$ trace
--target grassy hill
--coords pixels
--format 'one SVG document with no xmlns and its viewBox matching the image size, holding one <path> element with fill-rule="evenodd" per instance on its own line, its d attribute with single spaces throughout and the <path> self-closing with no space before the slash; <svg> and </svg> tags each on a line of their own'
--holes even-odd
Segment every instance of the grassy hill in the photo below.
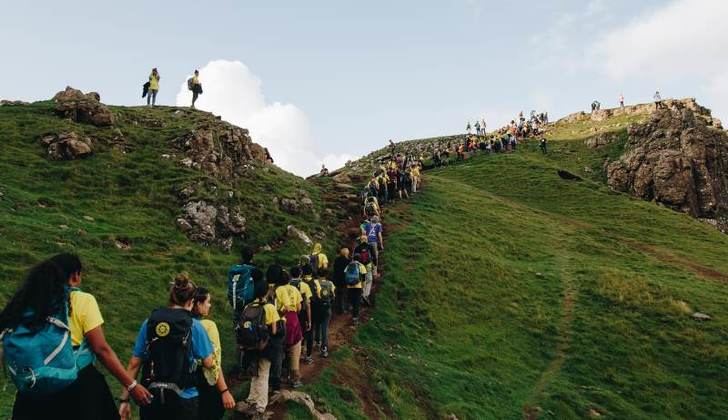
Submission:
<svg viewBox="0 0 728 420">
<path fill-rule="evenodd" d="M 426 188 L 408 205 L 396 207 L 386 215 L 390 230 L 386 245 L 386 274 L 371 321 L 358 332 L 349 354 L 340 360 L 338 371 L 330 373 L 334 384 L 351 383 L 351 388 L 321 384 L 312 391 L 344 418 L 374 417 L 442 418 L 454 413 L 458 418 L 719 418 L 728 410 L 728 309 L 728 237 L 689 216 L 611 191 L 600 181 L 603 158 L 620 153 L 628 120 L 553 125 L 549 133 L 552 153 L 544 157 L 532 143 L 514 154 L 476 157 L 463 163 L 426 173 Z M 602 131 L 614 131 L 622 139 L 603 149 L 585 147 L 584 139 Z M 582 181 L 567 181 L 557 176 L 557 169 L 567 169 L 588 177 Z M 713 320 L 700 322 L 691 316 L 697 311 L 709 314 Z"/>
<path fill-rule="evenodd" d="M 517 153 L 475 157 L 457 165 L 426 172 L 426 188 L 412 200 L 386 209 L 386 275 L 376 296 L 376 305 L 349 345 L 334 350 L 332 364 L 306 389 L 321 407 L 341 418 L 442 418 L 454 413 L 458 418 L 715 418 L 728 411 L 728 258 L 728 237 L 689 216 L 609 190 L 604 184 L 603 161 L 622 153 L 628 124 L 645 117 L 635 114 L 596 120 L 563 121 L 549 127 L 550 155 L 541 155 L 535 143 L 522 145 Z M 204 185 L 201 197 L 241 207 L 248 224 L 243 242 L 262 249 L 257 260 L 262 266 L 276 259 L 287 263 L 306 249 L 301 242 L 284 238 L 288 224 L 319 234 L 330 256 L 340 240 L 335 228 L 353 210 L 340 200 L 346 193 L 330 178 L 305 181 L 269 165 L 255 166 L 246 176 L 227 181 L 161 157 L 174 152 L 173 140 L 215 118 L 209 114 L 172 108 L 110 107 L 117 122 L 109 129 L 58 119 L 50 102 L 0 108 L 0 304 L 4 304 L 30 265 L 59 251 L 79 252 L 86 265 L 83 288 L 98 296 L 108 339 L 126 361 L 139 324 L 154 307 L 165 304 L 168 280 L 177 272 L 187 270 L 198 283 L 214 290 L 213 317 L 225 326 L 230 314 L 224 298 L 224 273 L 236 254 L 192 242 L 174 225 L 181 206 L 177 192 L 184 185 Z M 94 155 L 81 161 L 49 162 L 39 140 L 46 133 L 70 130 L 96 138 Z M 314 202 L 314 211 L 288 214 L 272 198 L 295 197 L 303 189 Z M 607 131 L 617 139 L 601 149 L 587 147 L 583 140 Z M 12 385 L 0 394 L 0 418 L 7 417 L 13 399 Z M 383 149 L 352 165 L 351 173 L 364 172 Z M 556 175 L 559 168 L 581 175 L 584 181 L 566 181 Z M 307 418 L 302 408 L 290 405 L 288 418 Z M 223 354 L 232 355 L 232 338 L 224 333 Z M 691 317 L 698 310 L 713 317 L 704 323 Z M 126 140 L 123 149 L 116 144 L 119 134 Z M 424 145 L 433 139 L 410 142 Z"/>
<path fill-rule="evenodd" d="M 85 264 L 83 288 L 96 295 L 105 319 L 106 336 L 125 363 L 128 359 L 140 322 L 156 307 L 166 305 L 168 284 L 176 272 L 188 271 L 196 282 L 213 290 L 213 314 L 220 325 L 227 325 L 230 315 L 224 292 L 227 267 L 238 259 L 237 252 L 226 252 L 215 246 L 206 247 L 192 242 L 174 225 L 181 206 L 175 193 L 181 185 L 205 185 L 202 197 L 240 206 L 248 222 L 244 242 L 255 247 L 271 246 L 271 251 L 262 251 L 255 260 L 263 265 L 277 259 L 287 262 L 308 250 L 300 241 L 285 240 L 286 228 L 292 224 L 310 233 L 315 229 L 330 239 L 322 241 L 329 250 L 337 238 L 332 228 L 315 213 L 321 210 L 320 190 L 314 185 L 270 165 L 258 166 L 247 172 L 247 176 L 233 181 L 224 181 L 161 156 L 173 153 L 172 140 L 215 118 L 211 114 L 165 107 L 149 108 L 110 107 L 117 121 L 112 128 L 99 128 L 58 118 L 50 101 L 29 105 L 0 107 L 0 231 L 0 306 L 5 303 L 31 265 L 58 252 L 69 251 L 78 253 Z M 49 161 L 40 142 L 41 135 L 69 130 L 95 138 L 95 154 L 87 159 L 71 161 Z M 293 195 L 303 188 L 316 204 L 316 211 L 291 215 L 282 210 L 271 200 Z M 9 385 L 0 395 L 0 418 L 8 418 L 15 389 Z M 233 341 L 230 334 L 224 334 L 224 354 L 233 354 Z M 113 139 L 124 136 L 126 146 L 121 151 Z M 4 375 L 0 382 L 1 389 L 6 381 Z"/>
</svg>

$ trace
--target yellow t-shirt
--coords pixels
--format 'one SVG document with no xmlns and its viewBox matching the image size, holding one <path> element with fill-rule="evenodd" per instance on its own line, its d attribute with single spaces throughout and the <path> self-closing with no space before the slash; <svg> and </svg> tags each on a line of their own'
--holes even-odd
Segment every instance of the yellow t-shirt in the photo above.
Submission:
<svg viewBox="0 0 728 420">
<path fill-rule="evenodd" d="M 311 290 L 309 285 L 302 279 L 301 278 L 299 285 L 299 290 L 301 294 L 304 299 L 310 301 L 313 296 L 313 294 Z"/>
<path fill-rule="evenodd" d="M 213 385 L 215 384 L 220 373 L 220 367 L 222 366 L 220 337 L 218 329 L 215 323 L 208 319 L 201 319 L 200 323 L 207 333 L 213 347 L 213 352 L 215 361 L 215 365 L 211 368 L 207 368 L 203 367 L 203 373 L 209 385 Z"/>
<path fill-rule="evenodd" d="M 277 287 L 275 293 L 276 309 L 281 312 L 298 312 L 298 311 L 303 300 L 302 296 L 298 289 L 289 284 Z"/>
<path fill-rule="evenodd" d="M 317 269 L 327 269 L 329 264 L 329 261 L 326 255 L 322 252 L 316 254 L 314 255 L 318 255 L 318 265 Z"/>
<path fill-rule="evenodd" d="M 266 325 L 272 325 L 277 322 L 281 319 L 278 312 L 273 304 L 265 303 L 263 308 L 265 313 L 264 317 L 264 321 Z M 256 300 L 260 303 L 262 301 Z"/>
<path fill-rule="evenodd" d="M 150 86 L 149 87 L 150 90 L 159 90 L 159 76 L 155 76 L 152 72 L 149 77 Z"/>
<path fill-rule="evenodd" d="M 192 77 L 192 84 L 194 85 L 198 85 L 200 84 L 199 77 L 195 75 L 195 76 Z"/>
<path fill-rule="evenodd" d="M 353 285 L 348 285 L 347 288 L 354 288 L 359 289 L 363 288 L 363 284 L 361 280 L 362 276 L 366 274 L 367 272 L 366 266 L 360 263 L 359 263 L 360 280 L 357 284 Z"/>
<path fill-rule="evenodd" d="M 86 333 L 102 325 L 104 321 L 101 314 L 95 297 L 91 294 L 76 290 L 70 292 L 70 299 L 71 311 L 69 321 L 69 325 L 71 336 L 73 346 L 79 346 L 83 341 Z"/>
</svg>

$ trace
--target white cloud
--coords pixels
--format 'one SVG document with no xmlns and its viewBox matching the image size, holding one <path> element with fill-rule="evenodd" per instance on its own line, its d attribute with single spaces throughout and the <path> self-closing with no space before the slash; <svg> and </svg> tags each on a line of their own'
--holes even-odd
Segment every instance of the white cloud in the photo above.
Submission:
<svg viewBox="0 0 728 420">
<path fill-rule="evenodd" d="M 261 81 L 241 61 L 214 60 L 200 69 L 200 78 L 203 88 L 203 93 L 196 102 L 196 107 L 213 113 L 234 124 L 248 129 L 254 141 L 268 148 L 277 165 L 300 176 L 307 176 L 318 172 L 323 161 L 329 169 L 338 168 L 353 157 L 349 155 L 327 155 L 323 156 L 313 138 L 307 116 L 301 109 L 292 104 L 275 103 L 267 103 L 263 94 Z M 184 80 L 175 100 L 178 106 L 189 106 L 192 96 Z"/>
<path fill-rule="evenodd" d="M 687 81 L 694 84 L 718 113 L 727 114 L 728 108 L 728 56 L 725 52 L 728 46 L 728 0 L 676 0 L 664 7 L 656 10 L 608 33 L 593 45 L 587 59 L 613 79 L 622 81 L 628 78 L 642 78 L 652 82 L 651 90 L 665 83 L 677 81 Z M 663 91 L 663 95 L 670 96 L 668 92 Z"/>
</svg>

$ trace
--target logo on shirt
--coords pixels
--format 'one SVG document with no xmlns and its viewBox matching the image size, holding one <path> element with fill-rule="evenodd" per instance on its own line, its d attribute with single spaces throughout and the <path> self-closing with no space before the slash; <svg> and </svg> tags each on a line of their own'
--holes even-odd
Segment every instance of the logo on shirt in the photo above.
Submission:
<svg viewBox="0 0 728 420">
<path fill-rule="evenodd" d="M 155 331 L 157 336 L 159 337 L 163 337 L 167 336 L 170 332 L 170 325 L 165 322 L 161 322 L 156 326 Z"/>
</svg>

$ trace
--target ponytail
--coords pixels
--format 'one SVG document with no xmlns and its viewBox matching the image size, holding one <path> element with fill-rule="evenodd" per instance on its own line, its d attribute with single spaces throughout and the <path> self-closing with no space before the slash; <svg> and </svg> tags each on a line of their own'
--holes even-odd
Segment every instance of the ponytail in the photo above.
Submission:
<svg viewBox="0 0 728 420">
<path fill-rule="evenodd" d="M 196 285 L 191 281 L 188 273 L 184 272 L 176 276 L 170 290 L 169 302 L 171 305 L 184 306 L 195 297 L 197 290 Z"/>
</svg>

